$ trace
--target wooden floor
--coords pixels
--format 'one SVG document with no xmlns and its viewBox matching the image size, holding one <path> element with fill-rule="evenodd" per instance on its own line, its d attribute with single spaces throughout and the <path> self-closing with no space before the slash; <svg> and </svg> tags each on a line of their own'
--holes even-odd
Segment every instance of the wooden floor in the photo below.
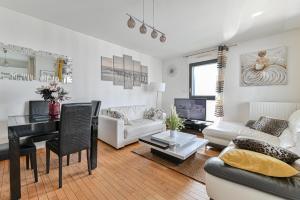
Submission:
<svg viewBox="0 0 300 200">
<path fill-rule="evenodd" d="M 208 198 L 204 185 L 176 172 L 133 153 L 131 151 L 139 146 L 137 143 L 126 147 L 120 150 L 116 150 L 108 145 L 99 141 L 98 158 L 98 168 L 92 171 L 92 175 L 88 176 L 85 152 L 83 152 L 83 158 L 81 163 L 77 163 L 77 154 L 71 155 L 71 161 L 70 166 L 66 166 L 66 157 L 64 161 L 63 174 L 63 188 L 58 190 L 58 160 L 56 154 L 51 154 L 50 175 L 45 174 L 45 149 L 38 150 L 38 160 L 39 182 L 35 184 L 32 171 L 25 169 L 25 157 L 21 158 L 22 199 L 67 199 L 72 200 L 81 199 L 88 200 L 97 199 L 106 200 L 104 199 L 115 200 L 130 199 L 135 200 L 139 199 L 168 200 L 178 199 L 183 200 L 207 200 Z M 9 199 L 10 195 L 9 190 L 9 161 L 0 161 L 0 200 Z M 201 152 L 209 155 L 218 155 L 217 151 L 206 149 Z"/>
</svg>

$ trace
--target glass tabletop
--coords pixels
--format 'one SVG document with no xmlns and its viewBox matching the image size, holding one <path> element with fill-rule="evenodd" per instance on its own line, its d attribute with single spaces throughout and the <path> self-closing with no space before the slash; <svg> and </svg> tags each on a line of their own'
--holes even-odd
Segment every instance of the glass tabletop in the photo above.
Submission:
<svg viewBox="0 0 300 200">
<path fill-rule="evenodd" d="M 193 141 L 198 137 L 195 135 L 190 134 L 177 131 L 176 132 L 175 137 L 171 137 L 170 135 L 170 131 L 165 131 L 160 133 L 154 134 L 150 137 L 154 140 L 155 140 L 166 143 L 170 145 L 184 146 L 185 145 Z"/>
<path fill-rule="evenodd" d="M 35 124 L 42 123 L 46 123 L 58 121 L 60 120 L 59 116 L 56 118 L 51 117 L 48 115 L 20 115 L 16 116 L 8 116 L 8 127 L 20 126 L 24 125 Z"/>
</svg>

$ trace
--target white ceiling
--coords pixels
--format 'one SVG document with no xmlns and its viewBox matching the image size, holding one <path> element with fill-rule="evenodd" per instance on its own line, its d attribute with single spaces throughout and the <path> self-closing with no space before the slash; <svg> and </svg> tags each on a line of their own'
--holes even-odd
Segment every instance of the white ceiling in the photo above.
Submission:
<svg viewBox="0 0 300 200">
<path fill-rule="evenodd" d="M 7 8 L 44 20 L 120 45 L 129 48 L 164 59 L 170 57 L 180 55 L 203 48 L 214 46 L 226 42 L 237 42 L 280 32 L 295 28 L 300 26 L 300 0 L 155 0 L 157 13 L 156 20 L 157 28 L 166 33 L 167 41 L 165 44 L 160 43 L 159 39 L 153 40 L 150 36 L 149 29 L 147 35 L 141 35 L 137 26 L 134 30 L 127 28 L 126 24 L 128 19 L 125 13 L 129 13 L 138 17 L 142 17 L 142 0 L 27 0 L 0 0 L 0 5 Z M 145 21 L 152 24 L 152 0 L 145 0 Z"/>
</svg>

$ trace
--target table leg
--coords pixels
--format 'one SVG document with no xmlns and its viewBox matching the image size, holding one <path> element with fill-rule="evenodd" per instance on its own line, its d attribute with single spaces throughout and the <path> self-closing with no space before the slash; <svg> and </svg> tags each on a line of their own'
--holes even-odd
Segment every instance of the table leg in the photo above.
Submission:
<svg viewBox="0 0 300 200">
<path fill-rule="evenodd" d="M 98 129 L 98 118 L 94 118 L 96 119 L 93 119 L 92 127 L 91 128 L 91 150 L 90 154 L 91 164 L 91 168 L 92 170 L 96 168 L 97 168 L 97 145 Z"/>
<path fill-rule="evenodd" d="M 9 165 L 10 169 L 10 191 L 11 199 L 14 200 L 21 198 L 21 194 L 20 173 L 20 156 L 19 141 L 19 137 L 13 136 L 15 137 L 9 138 L 9 149 L 10 161 Z"/>
</svg>

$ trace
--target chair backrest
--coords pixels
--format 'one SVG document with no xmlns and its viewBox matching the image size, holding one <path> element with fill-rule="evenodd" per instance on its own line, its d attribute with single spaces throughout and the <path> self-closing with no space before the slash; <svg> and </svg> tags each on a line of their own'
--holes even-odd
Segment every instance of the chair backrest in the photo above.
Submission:
<svg viewBox="0 0 300 200">
<path fill-rule="evenodd" d="M 35 100 L 37 101 L 29 101 L 29 115 L 48 115 L 49 111 L 48 106 L 48 102 L 40 100 Z"/>
<path fill-rule="evenodd" d="M 90 103 L 74 103 L 70 104 L 64 104 L 62 105 L 60 125 L 60 131 L 59 135 L 60 139 L 60 144 L 59 152 L 62 156 L 80 151 L 86 149 L 90 147 L 91 133 L 92 106 Z"/>
<path fill-rule="evenodd" d="M 101 105 L 101 101 L 98 101 L 95 100 L 91 101 L 92 105 L 92 116 L 98 116 L 99 114 L 100 109 Z"/>
</svg>

